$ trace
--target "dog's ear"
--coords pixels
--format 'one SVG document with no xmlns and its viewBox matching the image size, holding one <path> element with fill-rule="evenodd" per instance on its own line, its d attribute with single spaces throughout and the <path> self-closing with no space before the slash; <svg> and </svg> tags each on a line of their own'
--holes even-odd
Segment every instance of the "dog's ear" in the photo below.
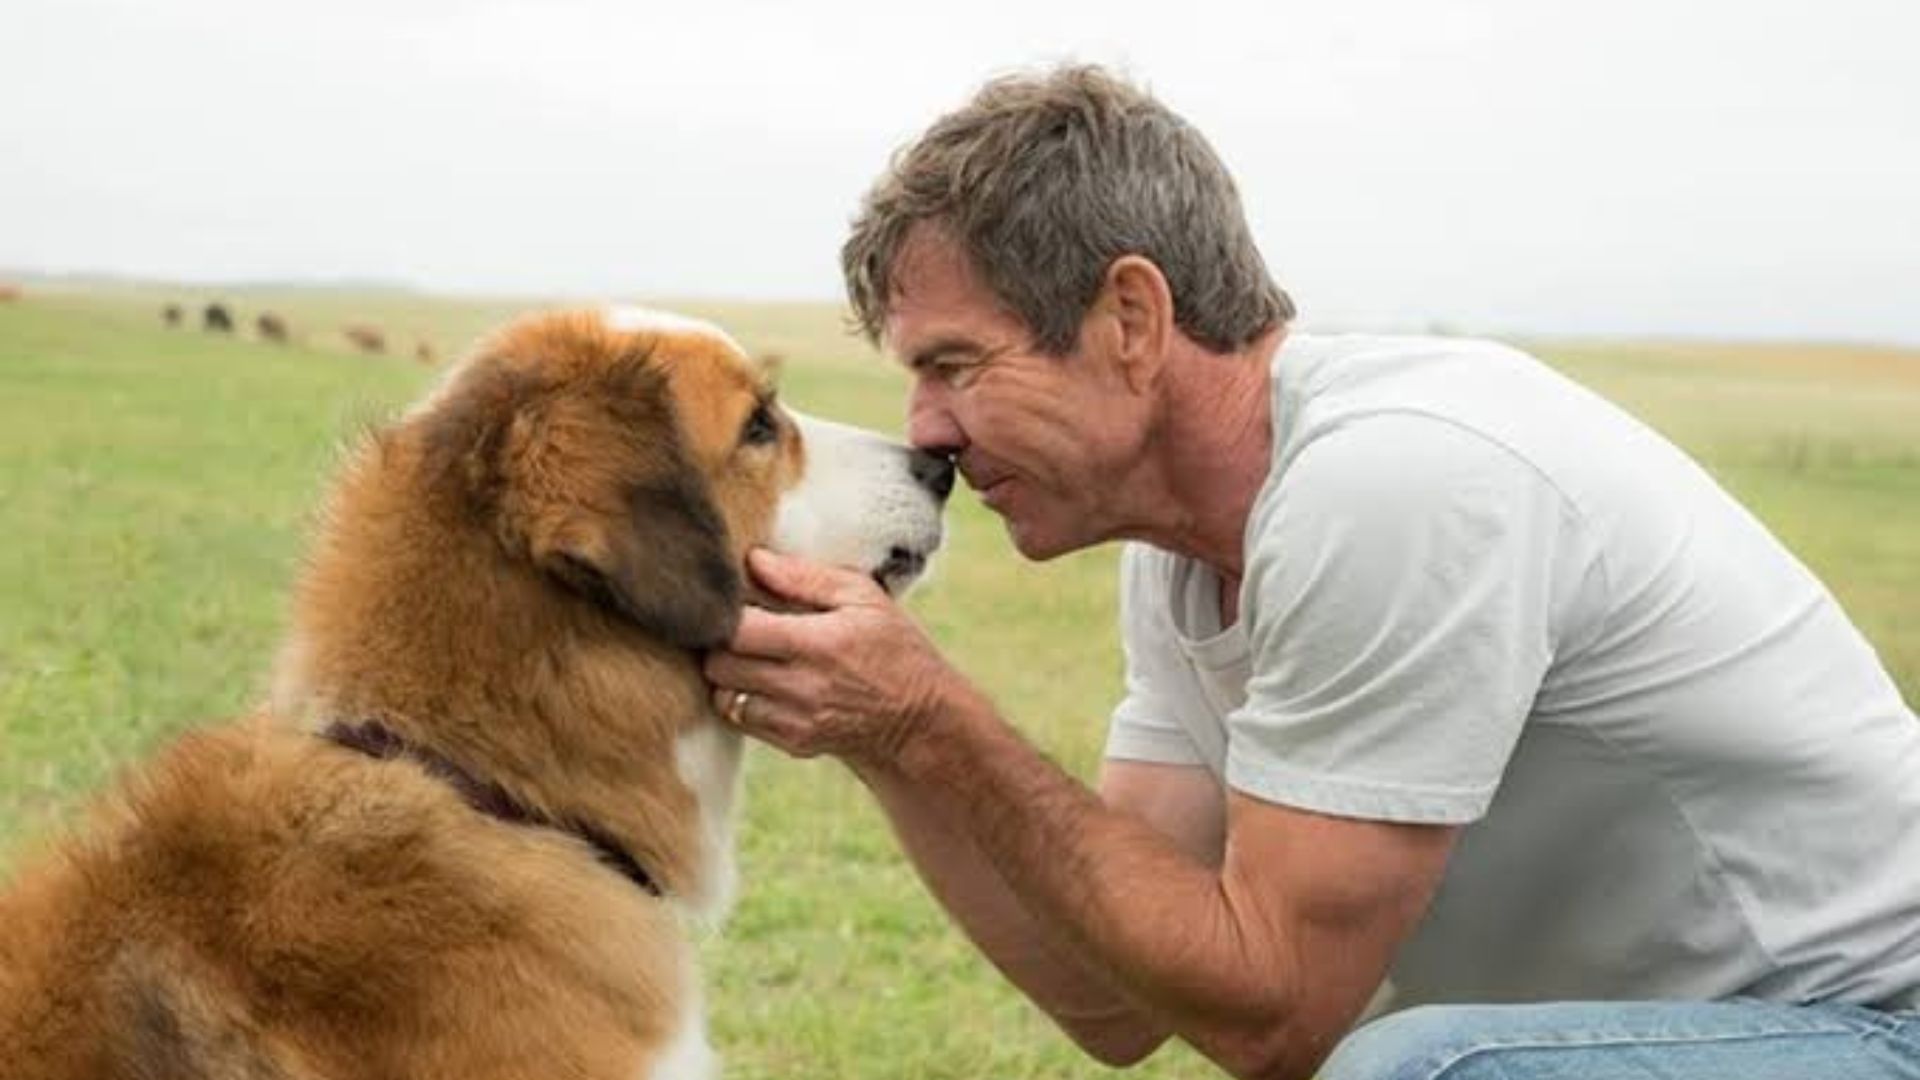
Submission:
<svg viewBox="0 0 1920 1080">
<path fill-rule="evenodd" d="M 502 453 L 515 422 L 516 411 L 536 407 L 530 403 L 537 393 L 531 381 L 493 366 L 476 369 L 443 391 L 419 423 L 421 427 L 422 472 L 428 492 L 454 501 L 468 513 L 487 516 L 497 512 L 506 484 Z"/>
<path fill-rule="evenodd" d="M 455 492 L 464 510 L 493 530 L 508 550 L 524 553 L 542 573 L 668 642 L 690 648 L 717 646 L 733 634 L 743 602 L 743 578 L 730 554 L 728 529 L 697 472 L 679 445 L 679 426 L 659 373 L 637 366 L 624 381 L 596 393 L 559 394 L 553 385 L 494 364 L 475 368 L 436 402 L 428 430 L 427 457 L 439 490 Z"/>
<path fill-rule="evenodd" d="M 620 512 L 602 514 L 583 511 L 571 512 L 549 535 L 535 539 L 533 555 L 538 565 L 562 582 L 667 641 L 688 648 L 713 648 L 733 636 L 743 603 L 743 578 L 730 557 L 727 530 L 710 498 L 690 473 L 671 467 L 636 488 Z"/>
</svg>

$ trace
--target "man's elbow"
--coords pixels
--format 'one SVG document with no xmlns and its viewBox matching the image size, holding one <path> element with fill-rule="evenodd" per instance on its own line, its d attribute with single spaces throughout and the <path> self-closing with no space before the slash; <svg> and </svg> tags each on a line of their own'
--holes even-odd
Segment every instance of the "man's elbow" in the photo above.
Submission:
<svg viewBox="0 0 1920 1080">
<path fill-rule="evenodd" d="M 1310 1080 L 1333 1047 L 1320 1040 L 1304 1039 L 1283 1027 L 1277 1026 L 1258 1030 L 1208 1034 L 1193 1039 L 1195 1048 L 1237 1080 Z"/>
<path fill-rule="evenodd" d="M 1103 1065 L 1118 1069 L 1128 1068 L 1147 1059 L 1163 1045 L 1169 1036 L 1168 1032 L 1144 1020 L 1135 1019 L 1123 1021 L 1082 1022 L 1076 1024 L 1062 1023 L 1062 1028 L 1085 1053 Z"/>
<path fill-rule="evenodd" d="M 1310 1080 L 1327 1052 L 1314 1052 L 1302 1043 L 1267 1030 L 1253 1033 L 1237 1032 L 1197 1037 L 1191 1041 L 1196 1049 L 1237 1080 Z M 1151 1056 L 1171 1037 L 1168 1031 L 1143 1023 L 1123 1024 L 1109 1023 L 1094 1025 L 1083 1024 L 1064 1028 L 1083 1052 L 1107 1067 L 1118 1069 L 1133 1067 Z"/>
</svg>

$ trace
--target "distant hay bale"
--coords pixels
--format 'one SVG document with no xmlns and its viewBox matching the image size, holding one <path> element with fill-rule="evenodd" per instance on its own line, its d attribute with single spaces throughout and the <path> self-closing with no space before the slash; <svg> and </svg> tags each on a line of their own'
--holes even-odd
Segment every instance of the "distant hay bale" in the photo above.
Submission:
<svg viewBox="0 0 1920 1080">
<path fill-rule="evenodd" d="M 262 312 L 256 319 L 256 331 L 262 340 L 282 344 L 288 343 L 290 336 L 288 325 L 283 318 L 272 312 Z"/>
<path fill-rule="evenodd" d="M 204 308 L 202 319 L 203 330 L 216 333 L 232 333 L 234 323 L 231 314 L 225 306 L 217 302 L 209 304 Z"/>
<path fill-rule="evenodd" d="M 347 341 L 361 352 L 371 354 L 383 354 L 386 350 L 386 339 L 384 333 L 376 327 L 365 324 L 354 324 L 344 327 L 342 332 Z"/>
<path fill-rule="evenodd" d="M 184 312 L 181 306 L 177 304 L 166 304 L 161 311 L 164 324 L 169 328 L 179 328 L 184 320 Z"/>
<path fill-rule="evenodd" d="M 437 353 L 433 345 L 425 340 L 420 340 L 416 345 L 414 352 L 415 360 L 422 364 L 430 366 L 436 364 L 438 359 Z"/>
<path fill-rule="evenodd" d="M 5 303 L 17 301 L 22 297 L 23 291 L 21 287 L 12 283 L 0 282 L 0 303 Z"/>
</svg>

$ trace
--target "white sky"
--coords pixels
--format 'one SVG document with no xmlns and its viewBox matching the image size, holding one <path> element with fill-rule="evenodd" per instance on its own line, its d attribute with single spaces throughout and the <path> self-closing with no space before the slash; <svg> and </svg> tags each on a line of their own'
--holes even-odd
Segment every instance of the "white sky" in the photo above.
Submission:
<svg viewBox="0 0 1920 1080">
<path fill-rule="evenodd" d="M 1108 62 L 1144 82 L 1206 132 L 1236 174 L 1266 257 L 1312 326 L 1447 326 L 1497 332 L 1650 333 L 1920 341 L 1920 3 L 1915 0 L 1332 0 L 1215 4 L 1191 1 L 729 2 L 366 0 L 8 0 L 0 24 L 0 268 L 111 271 L 193 279 L 391 278 L 441 290 L 748 298 L 838 298 L 837 248 L 855 203 L 891 151 L 997 71 L 1063 57 Z"/>
</svg>

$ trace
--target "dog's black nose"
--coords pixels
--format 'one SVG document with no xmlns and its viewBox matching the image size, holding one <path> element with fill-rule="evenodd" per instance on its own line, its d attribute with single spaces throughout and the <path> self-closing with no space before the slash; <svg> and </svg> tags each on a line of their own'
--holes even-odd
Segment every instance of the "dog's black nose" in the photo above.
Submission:
<svg viewBox="0 0 1920 1080">
<path fill-rule="evenodd" d="M 936 499 L 945 500 L 953 488 L 955 476 L 955 466 L 952 460 L 946 456 L 915 449 L 910 456 L 910 471 L 913 479 L 931 492 Z"/>
</svg>

